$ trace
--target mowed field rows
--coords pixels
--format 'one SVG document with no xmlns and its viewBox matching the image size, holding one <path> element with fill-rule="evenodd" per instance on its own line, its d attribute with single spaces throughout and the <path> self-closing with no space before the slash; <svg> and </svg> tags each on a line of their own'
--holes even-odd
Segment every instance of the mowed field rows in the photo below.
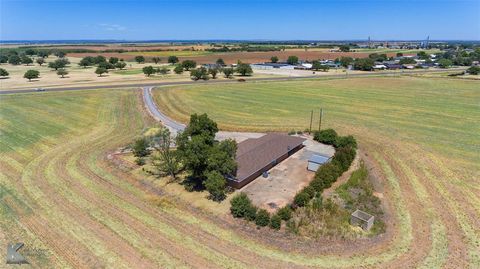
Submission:
<svg viewBox="0 0 480 269">
<path fill-rule="evenodd" d="M 220 124 L 221 129 L 236 130 L 280 131 L 303 130 L 309 127 L 311 109 L 315 109 L 314 128 L 318 128 L 319 108 L 324 108 L 323 128 L 333 127 L 343 135 L 353 134 L 360 140 L 360 149 L 367 155 L 372 167 L 377 168 L 384 185 L 379 187 L 384 196 L 383 201 L 390 210 L 389 233 L 393 233 L 390 243 L 398 248 L 393 254 L 384 246 L 377 248 L 383 255 L 387 255 L 401 267 L 420 266 L 431 268 L 446 266 L 450 268 L 480 267 L 480 111 L 480 88 L 478 82 L 449 79 L 432 79 L 409 77 L 391 78 L 368 78 L 275 82 L 260 82 L 243 84 L 178 86 L 157 89 L 154 93 L 158 106 L 170 116 L 185 123 L 191 113 L 206 113 Z"/>
<path fill-rule="evenodd" d="M 332 240 L 311 241 L 278 234 L 267 229 L 257 230 L 227 216 L 214 216 L 164 194 L 159 190 L 153 190 L 138 177 L 120 170 L 109 161 L 107 154 L 128 143 L 154 123 L 144 111 L 139 89 L 33 93 L 1 96 L 0 117 L 0 244 L 4 246 L 9 242 L 25 242 L 28 261 L 36 268 L 233 268 L 370 267 L 399 268 L 413 267 L 436 268 L 443 265 L 454 268 L 476 267 L 479 263 L 479 198 L 477 156 L 463 144 L 461 154 L 447 157 L 448 147 L 454 149 L 453 143 L 445 145 L 447 151 L 438 151 L 435 141 L 421 138 L 425 131 L 411 132 L 419 137 L 407 139 L 402 127 L 396 132 L 387 132 L 389 122 L 382 117 L 387 113 L 381 100 L 393 92 L 385 85 L 383 90 L 368 94 L 371 102 L 357 109 L 361 112 L 354 120 L 339 112 L 335 117 L 326 108 L 325 123 L 343 132 L 357 135 L 372 167 L 384 181 L 381 185 L 388 214 L 387 233 L 378 238 L 371 238 L 354 241 Z M 297 87 L 294 97 L 299 99 L 287 106 L 281 102 L 292 102 L 291 83 L 251 83 L 235 85 L 211 85 L 163 91 L 157 97 L 161 107 L 166 107 L 165 99 L 172 103 L 167 110 L 184 120 L 191 111 L 207 112 L 223 126 L 234 129 L 238 113 L 244 113 L 246 121 L 237 123 L 243 129 L 285 129 L 289 121 L 296 128 L 303 128 L 302 117 L 279 113 L 283 110 L 308 111 L 311 99 L 319 99 L 320 85 L 329 81 L 306 81 L 301 84 L 318 87 L 309 93 L 303 87 Z M 475 130 L 478 119 L 478 89 L 463 83 L 449 99 L 461 108 L 452 113 L 472 121 L 455 138 L 459 144 L 472 141 L 478 146 Z M 340 107 L 352 109 L 353 92 L 344 94 L 343 90 L 331 89 L 324 103 L 335 102 Z M 243 106 L 249 101 L 258 108 L 246 113 Z M 152 202 L 152 195 L 164 199 L 162 203 Z M 359 80 L 351 83 L 361 92 L 361 85 Z M 271 123 L 266 128 L 259 125 L 267 120 Z M 214 99 L 201 99 L 210 93 Z M 453 127 L 445 125 L 438 133 Z M 217 111 L 225 111 L 224 118 L 220 117 Z M 461 124 L 456 117 L 450 124 Z M 410 102 L 404 102 L 397 107 L 406 107 Z"/>
</svg>

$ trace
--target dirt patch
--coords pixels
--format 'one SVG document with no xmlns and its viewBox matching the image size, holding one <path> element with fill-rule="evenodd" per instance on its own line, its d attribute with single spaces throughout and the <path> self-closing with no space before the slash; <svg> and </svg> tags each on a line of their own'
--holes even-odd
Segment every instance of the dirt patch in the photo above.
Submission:
<svg viewBox="0 0 480 269">
<path fill-rule="evenodd" d="M 246 193 L 255 205 L 270 212 L 274 212 L 278 209 L 292 202 L 294 196 L 313 180 L 315 173 L 307 170 L 307 160 L 314 154 L 320 154 L 328 156 L 332 156 L 334 152 L 333 148 L 310 140 L 304 142 L 306 146 L 276 166 L 269 170 L 269 177 L 260 176 L 240 190 Z"/>
</svg>

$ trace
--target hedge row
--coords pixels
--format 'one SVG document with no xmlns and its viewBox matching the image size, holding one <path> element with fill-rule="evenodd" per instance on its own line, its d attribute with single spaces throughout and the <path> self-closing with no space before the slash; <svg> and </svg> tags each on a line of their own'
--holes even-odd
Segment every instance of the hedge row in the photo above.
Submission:
<svg viewBox="0 0 480 269">
<path fill-rule="evenodd" d="M 232 198 L 230 210 L 232 215 L 237 218 L 242 218 L 249 221 L 254 221 L 257 226 L 262 227 L 268 226 L 273 229 L 278 230 L 281 226 L 281 221 L 283 220 L 287 221 L 292 217 L 292 213 L 290 207 L 285 207 L 280 209 L 276 214 L 272 216 L 264 209 L 259 209 L 252 204 L 251 201 L 245 193 L 241 193 Z"/>
<path fill-rule="evenodd" d="M 307 187 L 306 187 L 294 196 L 294 205 L 300 207 L 307 205 L 313 197 L 314 198 L 317 194 L 322 193 L 324 189 L 329 188 L 344 172 L 348 170 L 355 157 L 357 144 L 355 138 L 352 136 L 339 137 L 333 129 L 327 129 L 315 133 L 314 140 L 318 141 L 325 144 L 333 145 L 336 149 L 335 154 L 330 162 L 321 166 L 317 171 L 314 178 Z"/>
<path fill-rule="evenodd" d="M 315 140 L 321 143 L 334 146 L 335 148 L 350 147 L 354 149 L 358 148 L 357 147 L 357 144 L 355 139 L 352 135 L 346 136 L 338 136 L 338 135 L 335 130 L 331 129 L 324 129 L 326 130 L 316 131 L 314 134 L 314 140 Z"/>
</svg>

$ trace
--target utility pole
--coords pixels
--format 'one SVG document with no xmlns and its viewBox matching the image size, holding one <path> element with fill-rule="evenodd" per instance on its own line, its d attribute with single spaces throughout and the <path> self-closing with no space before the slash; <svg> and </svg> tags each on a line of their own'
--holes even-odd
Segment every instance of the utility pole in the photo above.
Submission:
<svg viewBox="0 0 480 269">
<path fill-rule="evenodd" d="M 321 129 L 321 125 L 323 113 L 323 108 L 320 108 L 320 113 L 319 117 L 320 115 L 319 122 L 319 127 L 318 131 L 322 130 Z"/>
<path fill-rule="evenodd" d="M 311 133 L 312 129 L 313 115 L 313 110 L 311 110 L 311 115 L 310 124 L 309 133 Z"/>
</svg>

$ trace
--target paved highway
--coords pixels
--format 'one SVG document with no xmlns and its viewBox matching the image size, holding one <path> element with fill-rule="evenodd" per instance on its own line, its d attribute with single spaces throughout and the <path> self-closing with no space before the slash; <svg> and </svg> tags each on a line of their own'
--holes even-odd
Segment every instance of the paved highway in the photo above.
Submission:
<svg viewBox="0 0 480 269">
<path fill-rule="evenodd" d="M 111 89 L 139 87 L 154 87 L 178 85 L 199 84 L 228 83 L 240 83 L 233 79 L 228 81 L 224 80 L 192 81 L 163 82 L 157 83 L 120 84 L 104 85 L 73 86 L 57 87 L 48 88 L 44 87 L 47 92 L 69 91 L 82 90 Z M 439 69 L 433 70 L 415 70 L 400 72 L 387 72 L 377 73 L 373 72 L 369 73 L 352 74 L 348 74 L 349 78 L 354 77 L 393 76 L 394 75 L 411 74 L 434 73 L 439 72 L 462 71 L 465 69 L 449 69 L 447 70 Z M 258 78 L 247 78 L 247 81 L 279 81 L 318 78 L 343 78 L 347 77 L 347 74 L 333 74 L 331 75 L 314 76 L 286 77 Z M 36 92 L 35 89 L 15 89 L 13 90 L 4 90 L 0 91 L 0 94 L 31 93 Z"/>
</svg>

